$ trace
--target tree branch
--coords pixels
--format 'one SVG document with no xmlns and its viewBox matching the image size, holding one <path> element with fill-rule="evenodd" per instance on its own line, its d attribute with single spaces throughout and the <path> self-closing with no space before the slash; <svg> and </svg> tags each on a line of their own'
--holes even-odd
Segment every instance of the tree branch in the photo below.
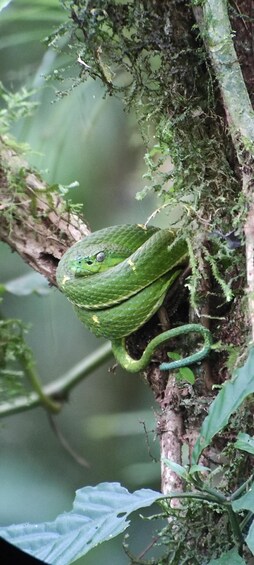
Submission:
<svg viewBox="0 0 254 565">
<path fill-rule="evenodd" d="M 228 116 L 229 126 L 231 126 L 233 134 L 239 133 L 241 142 L 245 145 L 248 150 L 254 152 L 254 114 L 253 110 L 235 49 L 232 37 L 233 35 L 229 19 L 226 0 L 205 0 L 202 6 L 202 12 L 194 7 L 194 12 L 204 39 L 209 54 L 211 59 L 217 80 L 219 84 L 224 103 Z"/>
<path fill-rule="evenodd" d="M 47 278 L 52 285 L 56 285 L 56 270 L 59 260 L 65 251 L 74 243 L 90 233 L 88 227 L 78 215 L 72 212 L 71 207 L 61 196 L 59 191 L 42 181 L 38 173 L 30 167 L 21 155 L 19 146 L 7 138 L 0 138 L 0 238 L 22 257 L 24 261 Z M 65 400 L 67 393 L 82 379 L 111 356 L 111 345 L 108 343 L 100 349 L 89 356 L 65 375 L 49 385 L 42 388 L 32 364 L 25 359 L 21 359 L 25 371 L 36 390 L 25 397 L 20 397 L 0 405 L 0 416 L 5 416 L 27 410 L 43 403 L 48 409 L 58 410 L 62 406 L 53 400 Z"/>
<path fill-rule="evenodd" d="M 161 404 L 162 412 L 158 428 L 158 434 L 160 438 L 161 458 L 161 489 L 164 494 L 169 494 L 174 491 L 179 491 L 180 493 L 183 489 L 183 484 L 181 479 L 171 468 L 166 465 L 165 460 L 169 459 L 175 463 L 182 465 L 182 448 L 184 428 L 183 417 L 179 405 L 179 389 L 172 375 L 171 377 L 169 377 L 165 391 L 165 395 Z M 180 501 L 176 498 L 171 500 L 171 506 L 176 508 L 180 506 Z"/>
<path fill-rule="evenodd" d="M 205 0 L 201 8 L 194 8 L 194 12 L 208 50 L 224 103 L 228 123 L 239 162 L 242 166 L 242 191 L 245 196 L 249 209 L 244 229 L 246 240 L 246 266 L 248 289 L 249 315 L 252 331 L 252 341 L 254 341 L 254 210 L 253 187 L 254 153 L 254 113 L 235 49 L 232 37 L 232 31 L 229 19 L 226 0 Z"/>
<path fill-rule="evenodd" d="M 61 196 L 59 192 L 42 181 L 38 173 L 32 169 L 18 152 L 18 145 L 14 149 L 7 138 L 0 138 L 0 239 L 5 242 L 15 251 L 34 269 L 46 277 L 52 285 L 56 285 L 55 273 L 58 262 L 65 251 L 74 243 L 90 233 L 88 227 L 78 215 L 72 212 L 70 207 Z"/>
<path fill-rule="evenodd" d="M 112 357 L 111 344 L 107 342 L 74 366 L 65 374 L 42 388 L 43 395 L 48 398 L 54 399 L 60 403 L 67 400 L 69 392 L 87 376 L 88 376 L 105 362 Z M 13 399 L 10 402 L 0 403 L 0 417 L 8 416 L 32 409 L 41 405 L 41 397 L 35 391 L 26 396 Z"/>
</svg>

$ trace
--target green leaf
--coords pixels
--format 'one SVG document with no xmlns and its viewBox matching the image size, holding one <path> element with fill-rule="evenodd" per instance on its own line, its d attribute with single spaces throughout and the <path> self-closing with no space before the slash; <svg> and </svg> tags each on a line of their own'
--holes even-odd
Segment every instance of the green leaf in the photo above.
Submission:
<svg viewBox="0 0 254 565">
<path fill-rule="evenodd" d="M 182 359 L 181 358 L 181 357 L 179 353 L 175 352 L 167 352 L 167 354 L 168 358 L 175 361 L 176 360 Z"/>
<path fill-rule="evenodd" d="M 246 561 L 240 556 L 236 548 L 234 548 L 229 551 L 225 553 L 217 559 L 213 559 L 206 565 L 246 565 Z"/>
<path fill-rule="evenodd" d="M 34 292 L 40 295 L 44 295 L 48 294 L 51 290 L 48 283 L 47 279 L 38 273 L 34 272 L 33 273 L 29 273 L 19 277 L 6 282 L 0 286 L 0 291 L 6 290 L 7 291 L 18 296 L 26 296 Z"/>
<path fill-rule="evenodd" d="M 245 433 L 239 433 L 237 437 L 237 440 L 234 445 L 235 448 L 245 451 L 254 455 L 254 438 Z"/>
<path fill-rule="evenodd" d="M 230 417 L 240 406 L 247 396 L 254 393 L 254 349 L 253 346 L 250 350 L 248 358 L 244 366 L 236 370 L 232 379 L 224 384 L 217 396 L 211 405 L 208 414 L 203 423 L 201 429 L 200 434 L 193 450 L 192 462 L 193 464 L 197 463 L 202 452 L 209 444 L 214 436 L 216 434 L 226 426 Z"/>
<path fill-rule="evenodd" d="M 242 510 L 246 510 L 250 511 L 254 513 L 254 483 L 252 483 L 252 485 L 248 492 L 244 494 L 244 495 L 237 499 L 232 502 L 232 507 L 235 512 L 238 512 Z"/>
<path fill-rule="evenodd" d="M 192 370 L 188 367 L 181 367 L 176 374 L 177 379 L 182 381 L 182 380 L 186 381 L 192 385 L 195 383 L 195 376 Z M 169 358 L 170 359 L 174 361 L 176 360 L 180 360 L 181 359 L 181 355 L 179 353 L 175 352 L 168 352 L 167 354 Z"/>
<path fill-rule="evenodd" d="M 248 534 L 245 540 L 249 548 L 253 555 L 254 555 L 254 522 L 253 522 L 250 527 Z"/>
<path fill-rule="evenodd" d="M 186 381 L 190 384 L 193 385 L 195 382 L 195 376 L 192 370 L 188 367 L 181 367 L 183 368 L 179 368 L 179 378 Z"/>
<path fill-rule="evenodd" d="M 211 473 L 211 469 L 205 466 L 201 465 L 192 465 L 188 473 L 190 476 L 195 474 L 198 473 L 203 472 L 207 472 Z"/>
<path fill-rule="evenodd" d="M 157 500 L 162 497 L 161 493 L 147 489 L 143 489 L 130 493 L 118 483 L 102 483 L 94 487 L 86 487 L 77 491 L 72 511 L 59 515 L 54 522 L 49 522 L 38 524 L 21 524 L 0 528 L 0 536 L 24 551 L 44 561 L 49 565 L 67 565 L 73 562 L 101 543 L 122 533 L 129 525 L 128 515 L 132 512 L 151 505 Z"/>
<path fill-rule="evenodd" d="M 179 476 L 187 480 L 188 476 L 188 473 L 186 469 L 182 466 L 178 464 L 171 460 L 167 459 L 163 459 L 163 461 L 165 464 L 167 466 L 174 472 Z"/>
</svg>

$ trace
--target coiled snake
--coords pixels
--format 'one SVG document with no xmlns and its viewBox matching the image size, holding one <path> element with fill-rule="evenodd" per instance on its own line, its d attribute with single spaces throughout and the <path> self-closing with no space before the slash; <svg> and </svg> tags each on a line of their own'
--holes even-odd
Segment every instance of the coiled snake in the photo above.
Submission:
<svg viewBox="0 0 254 565">
<path fill-rule="evenodd" d="M 149 364 L 156 348 L 173 337 L 192 332 L 200 333 L 204 340 L 203 348 L 194 354 L 179 360 L 160 365 L 161 370 L 170 370 L 195 363 L 207 355 L 211 346 L 211 333 L 200 324 L 188 324 L 162 332 L 150 341 L 140 359 L 133 359 L 126 349 L 125 338 L 145 324 L 160 307 L 168 290 L 188 263 L 188 248 L 185 240 L 178 236 L 178 232 L 170 229 L 162 229 L 131 224 L 109 227 L 95 232 L 73 245 L 63 256 L 57 268 L 57 282 L 60 289 L 73 304 L 80 320 L 97 336 L 103 336 L 111 340 L 113 353 L 122 367 L 131 372 L 141 371 Z"/>
</svg>

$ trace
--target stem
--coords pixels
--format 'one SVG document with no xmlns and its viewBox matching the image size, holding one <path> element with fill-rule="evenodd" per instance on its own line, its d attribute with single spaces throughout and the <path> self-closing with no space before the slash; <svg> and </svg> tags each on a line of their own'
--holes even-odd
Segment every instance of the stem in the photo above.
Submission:
<svg viewBox="0 0 254 565">
<path fill-rule="evenodd" d="M 253 512 L 251 511 L 249 511 L 242 521 L 240 525 L 241 529 L 241 531 L 244 531 L 245 528 L 250 521 L 252 522 L 253 520 Z"/>
<path fill-rule="evenodd" d="M 32 359 L 30 359 L 28 355 L 22 353 L 19 357 L 22 367 L 33 388 L 37 394 L 42 405 L 49 411 L 55 413 L 59 412 L 61 409 L 61 404 L 51 399 L 44 391 L 41 384 L 35 369 Z"/>
<path fill-rule="evenodd" d="M 219 506 L 224 505 L 224 506 L 228 504 L 229 503 L 224 502 L 224 504 L 216 497 L 212 495 L 202 494 L 204 493 L 183 492 L 180 492 L 174 491 L 176 492 L 171 492 L 171 494 L 167 494 L 162 498 L 157 500 L 160 501 L 161 499 L 162 503 L 164 499 L 175 499 L 173 498 L 182 499 L 193 499 L 202 500 L 213 503 L 217 503 Z"/>
<path fill-rule="evenodd" d="M 58 398 L 63 401 L 72 389 L 87 376 L 91 374 L 95 369 L 99 367 L 112 356 L 111 345 L 109 341 L 84 359 L 73 367 L 63 376 L 47 385 L 41 389 L 44 397 Z M 29 395 L 17 398 L 10 402 L 2 403 L 0 406 L 0 417 L 4 417 L 8 416 L 29 410 L 38 406 L 41 404 L 41 399 L 38 393 L 32 391 Z"/>
<path fill-rule="evenodd" d="M 203 486 L 202 482 L 198 480 L 193 480 L 193 484 L 203 492 L 206 493 L 210 496 L 214 497 L 214 498 L 218 503 L 219 504 L 228 504 L 228 498 L 219 491 L 213 488 L 209 487 Z"/>
<path fill-rule="evenodd" d="M 253 473 L 231 496 L 230 499 L 232 501 L 237 499 L 241 495 L 243 491 L 247 490 L 249 484 L 253 481 L 254 475 Z"/>
<path fill-rule="evenodd" d="M 232 508 L 230 505 L 228 508 L 228 512 L 229 518 L 234 536 L 235 536 L 235 541 L 243 545 L 244 541 L 244 540 L 240 526 L 239 522 L 236 515 L 232 509 Z"/>
</svg>

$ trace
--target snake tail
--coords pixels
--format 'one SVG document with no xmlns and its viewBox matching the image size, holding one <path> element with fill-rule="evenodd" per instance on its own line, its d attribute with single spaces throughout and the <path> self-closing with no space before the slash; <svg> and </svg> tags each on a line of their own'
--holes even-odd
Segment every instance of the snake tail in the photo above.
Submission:
<svg viewBox="0 0 254 565">
<path fill-rule="evenodd" d="M 200 324 L 187 324 L 166 331 L 151 340 L 144 351 L 140 359 L 133 359 L 126 350 L 125 342 L 125 338 L 112 340 L 112 350 L 116 359 L 123 368 L 132 373 L 143 371 L 148 366 L 152 359 L 154 353 L 157 348 L 164 343 L 177 336 L 192 333 L 200 333 L 203 339 L 203 347 L 198 351 L 193 354 L 181 359 L 175 361 L 162 363 L 160 366 L 160 370 L 165 371 L 169 371 L 194 364 L 200 361 L 207 356 L 210 350 L 212 342 L 211 332 L 206 328 Z"/>
</svg>

